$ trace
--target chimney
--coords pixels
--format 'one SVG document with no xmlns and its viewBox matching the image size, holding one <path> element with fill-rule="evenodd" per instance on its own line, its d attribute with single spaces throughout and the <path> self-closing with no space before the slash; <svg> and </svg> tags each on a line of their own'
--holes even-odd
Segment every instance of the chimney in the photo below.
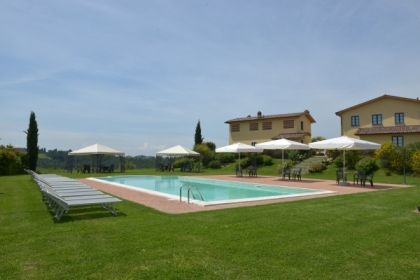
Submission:
<svg viewBox="0 0 420 280">
<path fill-rule="evenodd" d="M 261 111 L 258 111 L 257 116 L 259 118 L 263 117 L 262 116 L 262 115 Z"/>
</svg>

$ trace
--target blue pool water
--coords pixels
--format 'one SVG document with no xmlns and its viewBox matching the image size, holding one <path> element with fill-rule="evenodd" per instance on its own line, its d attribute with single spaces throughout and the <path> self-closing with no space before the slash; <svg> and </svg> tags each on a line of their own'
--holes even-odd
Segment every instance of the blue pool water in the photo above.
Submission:
<svg viewBox="0 0 420 280">
<path fill-rule="evenodd" d="M 248 183 L 207 179 L 183 176 L 135 176 L 113 176 L 96 178 L 96 179 L 114 184 L 118 186 L 133 188 L 154 194 L 161 195 L 174 199 L 180 199 L 180 189 L 182 186 L 182 198 L 188 198 L 188 187 L 192 186 L 190 195 L 190 199 L 194 201 L 193 196 L 198 199 L 201 205 L 238 202 L 289 197 L 329 193 L 331 192 L 321 190 L 302 188 L 268 185 L 263 185 Z M 201 200 L 196 187 L 199 191 L 204 201 Z"/>
</svg>

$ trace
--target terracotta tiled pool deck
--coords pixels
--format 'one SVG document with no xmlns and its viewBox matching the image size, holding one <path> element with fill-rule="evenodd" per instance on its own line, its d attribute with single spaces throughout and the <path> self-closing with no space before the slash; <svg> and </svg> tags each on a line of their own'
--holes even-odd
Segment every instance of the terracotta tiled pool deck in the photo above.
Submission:
<svg viewBox="0 0 420 280">
<path fill-rule="evenodd" d="M 177 200 L 171 200 L 165 197 L 152 195 L 144 192 L 133 190 L 127 188 L 114 186 L 110 184 L 98 182 L 97 180 L 84 179 L 77 180 L 99 190 L 109 193 L 124 199 L 139 203 L 166 213 L 176 214 L 230 208 L 268 204 L 307 199 L 312 199 L 320 197 L 350 194 L 364 192 L 380 191 L 392 189 L 410 187 L 407 185 L 398 185 L 375 183 L 373 188 L 368 184 L 364 187 L 360 185 L 354 185 L 351 181 L 350 186 L 340 186 L 334 181 L 329 180 L 303 179 L 301 181 L 284 179 L 272 176 L 245 177 L 237 177 L 234 175 L 216 175 L 214 176 L 198 176 L 196 177 L 220 180 L 235 181 L 252 183 L 284 186 L 308 188 L 333 191 L 334 193 L 279 199 L 273 199 L 260 201 L 236 203 L 205 206 L 201 206 L 184 202 Z"/>
</svg>

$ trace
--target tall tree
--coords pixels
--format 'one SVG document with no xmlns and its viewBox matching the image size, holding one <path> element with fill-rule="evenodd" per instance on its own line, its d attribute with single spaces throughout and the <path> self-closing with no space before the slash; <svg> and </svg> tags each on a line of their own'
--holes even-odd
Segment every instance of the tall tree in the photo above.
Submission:
<svg viewBox="0 0 420 280">
<path fill-rule="evenodd" d="M 31 170 L 36 171 L 37 164 L 38 158 L 39 147 L 38 146 L 38 125 L 37 125 L 35 113 L 32 111 L 30 115 L 29 127 L 27 131 L 23 131 L 27 134 L 27 144 L 28 168 Z"/>
<path fill-rule="evenodd" d="M 195 145 L 200 144 L 202 144 L 204 139 L 202 136 L 201 131 L 200 120 L 199 120 L 196 127 L 195 134 Z"/>
</svg>

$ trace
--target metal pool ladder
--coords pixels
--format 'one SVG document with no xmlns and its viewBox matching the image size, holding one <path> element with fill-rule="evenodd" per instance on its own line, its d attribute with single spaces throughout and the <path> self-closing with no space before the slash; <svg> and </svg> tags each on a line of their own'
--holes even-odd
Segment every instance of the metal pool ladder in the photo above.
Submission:
<svg viewBox="0 0 420 280">
<path fill-rule="evenodd" d="M 192 196 L 196 201 L 196 198 L 192 190 L 193 189 L 195 189 L 199 195 L 202 201 L 204 201 L 204 199 L 201 193 L 197 187 L 196 186 L 192 186 L 184 185 L 180 187 L 180 202 L 182 202 L 182 191 L 183 187 L 188 187 L 188 204 L 190 204 L 190 194 L 192 194 Z"/>
</svg>

